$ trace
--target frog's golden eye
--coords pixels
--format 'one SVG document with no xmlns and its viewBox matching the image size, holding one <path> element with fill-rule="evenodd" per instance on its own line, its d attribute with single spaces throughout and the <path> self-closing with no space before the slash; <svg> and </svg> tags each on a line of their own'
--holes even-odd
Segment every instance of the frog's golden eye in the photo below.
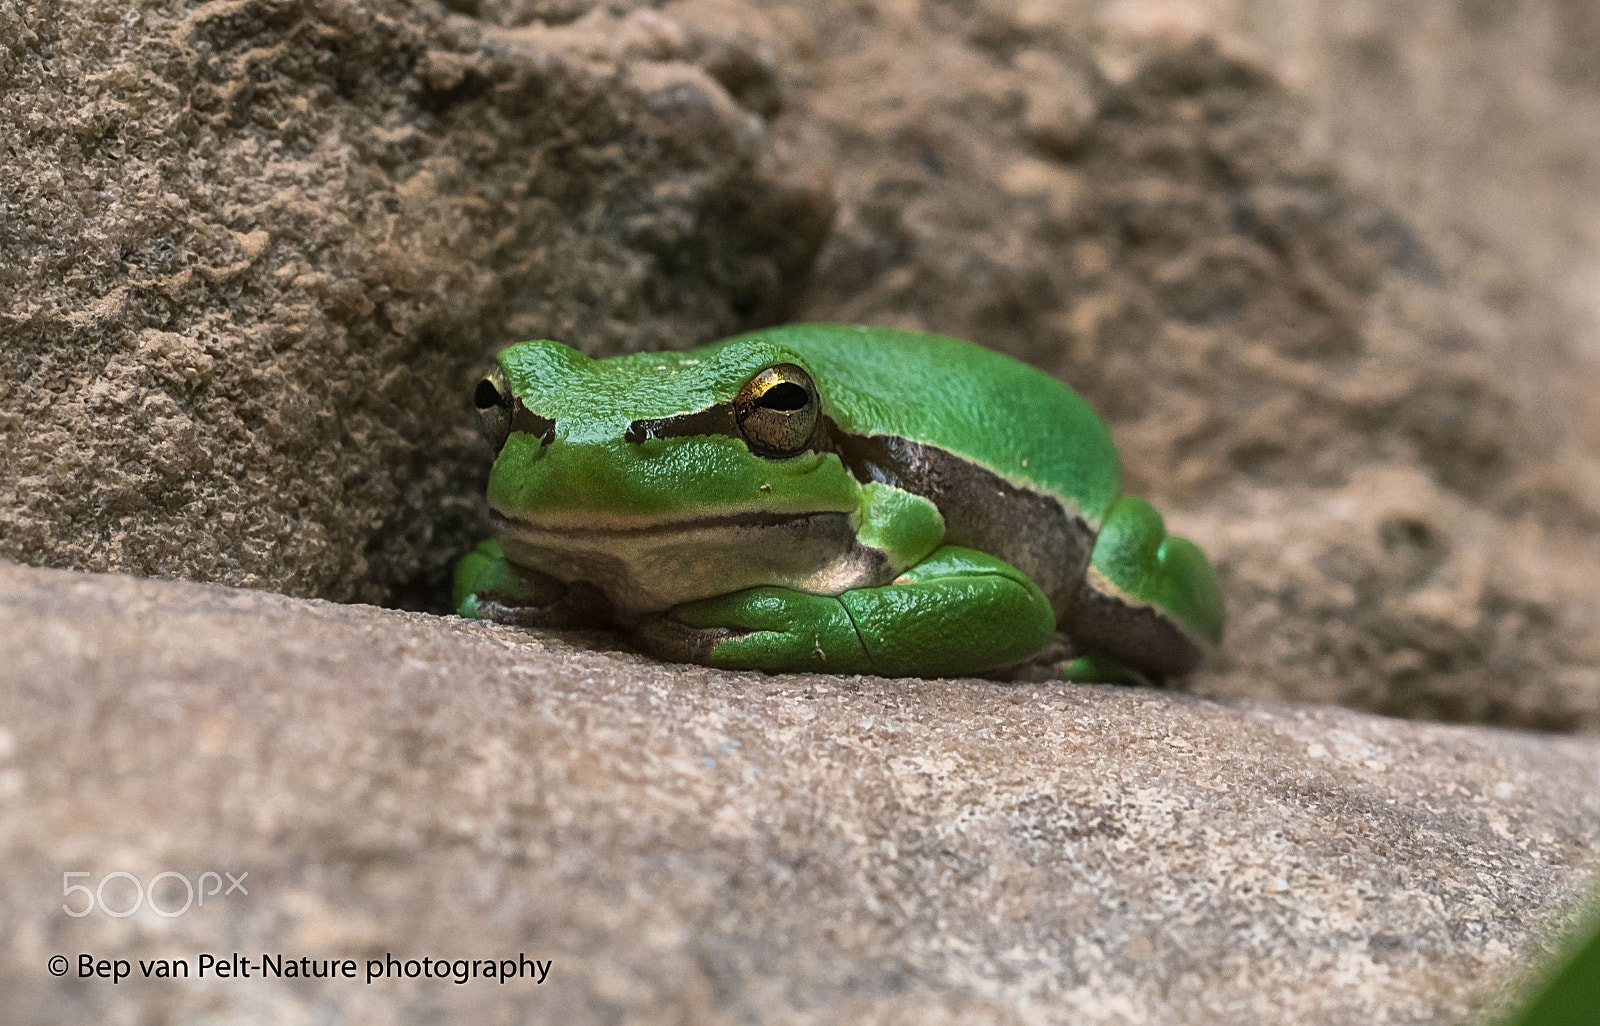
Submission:
<svg viewBox="0 0 1600 1026">
<path fill-rule="evenodd" d="M 735 416 L 740 430 L 752 451 L 763 457 L 783 458 L 795 455 L 804 450 L 812 438 L 820 420 L 820 405 L 815 385 L 807 372 L 796 364 L 782 363 L 763 369 L 746 382 L 733 402 Z"/>
<path fill-rule="evenodd" d="M 478 382 L 473 395 L 473 400 L 481 433 L 497 451 L 504 445 L 512 427 L 513 398 L 504 372 L 498 368 Z"/>
</svg>

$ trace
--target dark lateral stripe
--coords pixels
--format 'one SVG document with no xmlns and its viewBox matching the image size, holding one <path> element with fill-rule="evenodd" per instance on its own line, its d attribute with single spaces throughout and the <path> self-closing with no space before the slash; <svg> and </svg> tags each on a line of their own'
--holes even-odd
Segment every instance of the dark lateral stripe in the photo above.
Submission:
<svg viewBox="0 0 1600 1026">
<path fill-rule="evenodd" d="M 829 419 L 827 423 L 828 434 L 832 447 L 855 478 L 862 483 L 875 482 L 913 491 L 906 483 L 917 476 L 916 469 L 926 464 L 923 451 L 933 448 L 891 436 L 850 434 L 842 431 Z"/>
<path fill-rule="evenodd" d="M 663 520 L 626 526 L 603 526 L 589 525 L 573 528 L 546 527 L 490 510 L 490 524 L 497 529 L 554 535 L 599 536 L 653 535 L 664 533 L 737 528 L 755 529 L 801 525 L 807 523 L 821 523 L 832 518 L 844 524 L 851 515 L 843 511 L 825 510 L 805 512 L 778 512 L 750 511 L 676 520 Z"/>
<path fill-rule="evenodd" d="M 653 438 L 718 435 L 742 439 L 731 403 L 720 403 L 706 409 L 691 413 L 656 419 L 643 419 L 632 422 L 623 436 L 627 442 L 637 444 Z"/>
<path fill-rule="evenodd" d="M 527 409 L 520 399 L 516 399 L 513 406 L 510 431 L 521 432 L 541 438 L 547 444 L 554 439 L 555 422 L 551 419 L 540 416 Z"/>
<path fill-rule="evenodd" d="M 1070 511 L 1052 496 L 1015 486 L 993 471 L 940 448 L 890 435 L 862 435 L 846 433 L 830 423 L 829 441 L 853 475 L 862 482 L 878 482 L 925 497 L 935 504 L 946 522 L 945 543 L 973 548 L 1000 558 L 1028 575 L 1046 594 L 1059 618 L 1070 607 L 1089 562 L 1095 534 L 1084 518 Z"/>
<path fill-rule="evenodd" d="M 1178 621 L 1155 605 L 1131 605 L 1120 596 L 1101 591 L 1086 577 L 1078 600 L 1072 610 L 1067 630 L 1074 646 L 1082 652 L 1112 656 L 1158 677 L 1179 676 L 1192 671 L 1204 657 L 1205 649 L 1191 637 Z"/>
</svg>

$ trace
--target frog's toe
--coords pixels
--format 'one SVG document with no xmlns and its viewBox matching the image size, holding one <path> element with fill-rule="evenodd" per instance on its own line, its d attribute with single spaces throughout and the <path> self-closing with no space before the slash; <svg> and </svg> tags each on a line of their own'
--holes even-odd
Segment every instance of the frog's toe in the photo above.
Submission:
<svg viewBox="0 0 1600 1026">
<path fill-rule="evenodd" d="M 633 630 L 639 646 L 659 658 L 731 669 L 751 669 L 769 672 L 815 672 L 846 673 L 865 672 L 871 667 L 849 615 L 837 598 L 772 587 L 762 587 L 681 605 L 662 616 L 643 622 Z"/>
<path fill-rule="evenodd" d="M 1064 662 L 1059 669 L 1059 679 L 1079 683 L 1110 684 L 1132 686 L 1154 686 L 1162 683 L 1161 678 L 1148 675 L 1118 660 L 1103 656 L 1083 656 Z"/>
<path fill-rule="evenodd" d="M 459 616 L 527 627 L 582 627 L 601 626 L 611 621 L 610 603 L 594 587 L 581 583 L 566 584 L 547 575 L 518 566 L 505 559 L 498 544 L 491 540 L 482 543 L 458 562 L 454 577 L 455 608 Z"/>
<path fill-rule="evenodd" d="M 645 619 L 633 627 L 631 637 L 642 650 L 665 661 L 713 665 L 712 652 L 716 646 L 740 638 L 749 632 L 727 627 L 697 627 L 681 622 L 668 614 Z"/>
</svg>

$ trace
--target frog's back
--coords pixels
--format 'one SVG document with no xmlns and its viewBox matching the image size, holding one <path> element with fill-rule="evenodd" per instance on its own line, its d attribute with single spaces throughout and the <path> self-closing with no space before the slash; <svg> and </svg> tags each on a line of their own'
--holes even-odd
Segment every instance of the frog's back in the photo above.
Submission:
<svg viewBox="0 0 1600 1026">
<path fill-rule="evenodd" d="M 937 449 L 994 474 L 1010 485 L 1054 498 L 1069 512 L 1096 526 L 1118 497 L 1121 465 L 1107 428 L 1079 395 L 1053 377 L 1001 354 L 952 337 L 882 328 L 827 324 L 799 324 L 742 335 L 718 346 L 758 339 L 783 346 L 799 355 L 818 378 L 825 405 L 842 431 L 864 438 L 893 438 Z"/>
</svg>

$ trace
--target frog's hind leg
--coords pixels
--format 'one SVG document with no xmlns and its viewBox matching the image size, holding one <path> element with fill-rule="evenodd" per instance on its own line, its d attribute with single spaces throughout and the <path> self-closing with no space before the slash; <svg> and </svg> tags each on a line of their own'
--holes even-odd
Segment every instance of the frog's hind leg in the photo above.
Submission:
<svg viewBox="0 0 1600 1026">
<path fill-rule="evenodd" d="M 1204 553 L 1186 538 L 1167 535 L 1161 515 L 1143 499 L 1124 495 L 1103 522 L 1080 593 L 1065 619 L 1065 628 L 1079 657 L 1062 668 L 1066 679 L 1120 682 L 1161 679 L 1190 672 L 1221 639 L 1223 614 L 1220 590 Z"/>
<path fill-rule="evenodd" d="M 1016 666 L 1049 644 L 1055 633 L 1055 615 L 1046 596 L 1028 577 L 1010 565 L 984 553 L 954 546 L 943 546 L 885 586 L 848 590 L 837 596 L 811 594 L 783 588 L 760 587 L 676 606 L 666 617 L 642 624 L 634 636 L 649 650 L 665 658 L 731 668 L 786 672 L 872 673 L 887 676 L 967 676 Z"/>
</svg>

